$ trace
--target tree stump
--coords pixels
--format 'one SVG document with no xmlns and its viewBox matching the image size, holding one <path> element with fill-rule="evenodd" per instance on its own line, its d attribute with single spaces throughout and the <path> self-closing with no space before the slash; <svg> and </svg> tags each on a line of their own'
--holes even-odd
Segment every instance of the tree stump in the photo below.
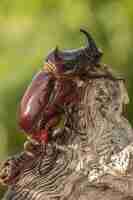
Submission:
<svg viewBox="0 0 133 200">
<path fill-rule="evenodd" d="M 75 106 L 69 106 L 66 112 L 67 121 L 61 134 L 57 135 L 53 141 L 49 143 L 46 149 L 46 153 L 44 153 L 44 145 L 35 144 L 29 141 L 25 144 L 29 150 L 28 152 L 24 150 L 23 152 L 10 158 L 1 165 L 0 177 L 2 183 L 8 185 L 8 190 L 2 200 L 89 200 L 125 200 L 133 199 L 133 172 L 132 168 L 133 154 L 133 131 L 128 121 L 124 116 L 124 108 L 129 101 L 124 81 L 116 78 L 94 78 L 93 80 L 88 77 L 83 81 L 79 81 L 78 84 L 80 96 L 80 102 Z M 101 72 L 108 73 L 107 68 L 103 67 Z"/>
</svg>

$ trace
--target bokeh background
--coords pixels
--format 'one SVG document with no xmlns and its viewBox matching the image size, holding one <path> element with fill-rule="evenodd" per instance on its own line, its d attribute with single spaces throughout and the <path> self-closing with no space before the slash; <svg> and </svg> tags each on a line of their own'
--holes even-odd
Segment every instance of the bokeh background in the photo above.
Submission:
<svg viewBox="0 0 133 200">
<path fill-rule="evenodd" d="M 55 0 L 0 0 L 0 161 L 15 153 L 22 150 L 25 137 L 21 132 L 17 124 L 17 112 L 20 100 L 27 86 L 36 72 L 41 68 L 45 57 L 51 48 L 53 48 L 58 44 L 60 48 L 64 49 L 80 47 L 85 44 L 83 35 L 79 31 L 79 27 L 84 27 L 91 32 L 96 41 L 98 46 L 103 50 L 104 54 L 102 62 L 107 63 L 112 66 L 114 70 L 123 74 L 127 81 L 127 86 L 130 98 L 130 103 L 128 106 L 128 118 L 133 125 L 133 101 L 132 97 L 133 93 L 133 22 L 133 1 L 129 0 Z M 0 187 L 0 195 L 3 195 L 4 188 Z"/>
</svg>

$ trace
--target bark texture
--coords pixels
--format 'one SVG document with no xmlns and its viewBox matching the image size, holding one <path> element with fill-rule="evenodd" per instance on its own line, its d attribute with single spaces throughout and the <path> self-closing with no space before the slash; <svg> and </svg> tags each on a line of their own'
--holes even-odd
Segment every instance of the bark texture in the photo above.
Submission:
<svg viewBox="0 0 133 200">
<path fill-rule="evenodd" d="M 66 111 L 66 115 L 67 119 L 64 130 L 59 134 L 55 138 L 47 147 L 45 153 L 43 145 L 33 144 L 30 141 L 26 143 L 27 148 L 29 148 L 29 152 L 25 151 L 10 158 L 2 164 L 0 173 L 1 181 L 2 182 L 8 185 L 8 190 L 2 200 L 87 200 L 129 200 L 133 199 L 133 171 L 132 167 L 133 155 L 133 131 L 128 121 L 124 116 L 124 107 L 129 101 L 127 92 L 123 80 L 118 80 L 108 77 L 110 78 L 95 78 L 92 80 L 86 78 L 84 81 L 78 83 L 79 91 L 81 99 L 77 106 L 70 106 Z M 103 67 L 102 73 L 107 73 L 107 69 Z"/>
</svg>

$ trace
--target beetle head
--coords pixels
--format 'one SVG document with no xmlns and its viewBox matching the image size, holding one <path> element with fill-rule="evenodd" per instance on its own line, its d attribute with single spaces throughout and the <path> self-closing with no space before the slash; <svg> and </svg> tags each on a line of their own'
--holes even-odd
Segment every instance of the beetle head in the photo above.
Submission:
<svg viewBox="0 0 133 200">
<path fill-rule="evenodd" d="M 82 29 L 80 29 L 80 33 L 81 31 L 87 38 L 87 45 L 83 48 L 68 50 L 66 50 L 62 51 L 57 48 L 59 47 L 57 47 L 49 53 L 45 60 L 45 63 L 44 68 L 49 70 L 58 74 L 62 74 L 77 73 L 82 70 L 83 70 L 89 66 L 94 65 L 95 65 L 99 62 L 102 55 L 102 51 L 98 48 L 97 47 L 95 42 L 91 36 L 88 32 Z"/>
</svg>

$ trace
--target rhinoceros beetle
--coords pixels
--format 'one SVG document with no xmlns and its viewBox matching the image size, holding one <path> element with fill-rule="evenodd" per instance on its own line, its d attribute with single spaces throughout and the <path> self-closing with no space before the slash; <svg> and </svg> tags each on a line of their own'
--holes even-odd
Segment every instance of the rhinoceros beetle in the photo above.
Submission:
<svg viewBox="0 0 133 200">
<path fill-rule="evenodd" d="M 82 29 L 80 30 L 87 38 L 87 45 L 83 48 L 68 50 L 61 51 L 57 47 L 49 53 L 45 60 L 43 68 L 33 79 L 30 85 L 26 91 L 20 103 L 19 120 L 20 127 L 29 135 L 38 141 L 41 142 L 47 143 L 49 138 L 50 132 L 51 128 L 58 124 L 60 119 L 63 113 L 62 107 L 69 105 L 71 103 L 76 104 L 79 98 L 78 93 L 78 89 L 76 81 L 75 83 L 75 78 L 79 77 L 88 67 L 92 67 L 98 64 L 102 55 L 101 50 L 97 48 L 95 42 L 92 38 L 89 33 Z"/>
</svg>

